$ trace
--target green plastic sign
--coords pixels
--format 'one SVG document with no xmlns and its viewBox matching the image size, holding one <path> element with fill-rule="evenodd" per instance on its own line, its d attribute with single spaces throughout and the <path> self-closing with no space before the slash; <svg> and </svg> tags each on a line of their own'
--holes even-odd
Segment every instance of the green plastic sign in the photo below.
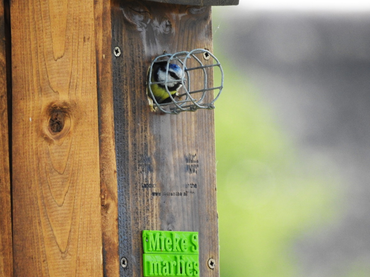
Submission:
<svg viewBox="0 0 370 277">
<path fill-rule="evenodd" d="M 142 232 L 143 248 L 144 252 L 143 257 L 143 273 L 145 277 L 153 277 L 166 276 L 170 277 L 183 276 L 199 276 L 199 251 L 198 232 L 157 231 L 145 230 Z"/>
</svg>

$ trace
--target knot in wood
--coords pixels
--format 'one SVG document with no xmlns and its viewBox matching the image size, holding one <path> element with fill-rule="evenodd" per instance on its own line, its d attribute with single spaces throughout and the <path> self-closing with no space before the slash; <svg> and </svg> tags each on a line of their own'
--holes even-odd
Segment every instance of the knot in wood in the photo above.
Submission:
<svg viewBox="0 0 370 277">
<path fill-rule="evenodd" d="M 70 132 L 73 125 L 72 119 L 76 117 L 72 115 L 75 114 L 76 107 L 74 103 L 67 102 L 63 101 L 55 101 L 48 104 L 45 108 L 43 114 L 44 119 L 42 125 L 42 133 L 44 134 L 44 138 L 51 141 L 55 141 L 57 140 L 61 142 Z"/>
<path fill-rule="evenodd" d="M 64 127 L 65 123 L 65 118 L 66 116 L 64 111 L 59 110 L 55 110 L 51 112 L 51 116 L 49 122 L 49 130 L 54 133 L 58 133 L 62 131 Z"/>
</svg>

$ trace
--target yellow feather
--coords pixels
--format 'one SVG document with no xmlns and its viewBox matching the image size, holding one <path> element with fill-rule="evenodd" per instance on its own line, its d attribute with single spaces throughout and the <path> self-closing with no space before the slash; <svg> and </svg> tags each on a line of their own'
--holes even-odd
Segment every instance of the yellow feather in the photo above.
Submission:
<svg viewBox="0 0 370 277">
<path fill-rule="evenodd" d="M 169 98 L 169 95 L 166 89 L 161 87 L 157 84 L 152 84 L 151 87 L 151 89 L 155 97 L 158 102 L 159 104 L 168 98 Z M 171 95 L 173 96 L 175 95 L 177 91 L 175 89 L 174 91 L 170 91 Z"/>
</svg>

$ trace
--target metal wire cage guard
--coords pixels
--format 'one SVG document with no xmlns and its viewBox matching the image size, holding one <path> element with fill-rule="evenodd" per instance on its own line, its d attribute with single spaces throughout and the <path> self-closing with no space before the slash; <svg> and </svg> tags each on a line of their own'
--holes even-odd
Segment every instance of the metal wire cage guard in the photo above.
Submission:
<svg viewBox="0 0 370 277">
<path fill-rule="evenodd" d="M 178 52 L 174 54 L 164 54 L 157 57 L 153 60 L 149 68 L 148 73 L 147 93 L 149 102 L 154 111 L 159 110 L 168 114 L 177 114 L 186 111 L 195 111 L 199 109 L 215 109 L 214 103 L 220 95 L 223 88 L 224 78 L 223 70 L 219 61 L 212 53 L 205 49 L 195 49 L 189 52 L 187 51 Z M 168 80 L 169 64 L 176 64 L 182 69 L 183 75 L 178 80 L 181 84 L 180 88 L 176 93 L 170 92 L 168 88 L 173 81 Z M 156 74 L 153 69 L 156 63 L 162 63 L 167 61 L 166 68 L 165 81 L 156 82 L 152 74 Z M 160 102 L 155 96 L 153 89 L 156 84 L 164 88 L 168 95 L 165 101 Z M 220 70 L 217 76 L 221 76 L 217 80 L 213 80 L 213 74 L 215 69 Z M 213 81 L 216 85 L 212 85 Z"/>
</svg>

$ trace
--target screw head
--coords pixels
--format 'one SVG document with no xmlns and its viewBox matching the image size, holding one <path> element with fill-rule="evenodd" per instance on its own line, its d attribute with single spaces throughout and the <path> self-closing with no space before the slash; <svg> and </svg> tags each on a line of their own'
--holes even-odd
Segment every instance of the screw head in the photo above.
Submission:
<svg viewBox="0 0 370 277">
<path fill-rule="evenodd" d="M 208 267 L 213 270 L 214 268 L 215 270 L 216 263 L 214 259 L 210 258 L 208 261 Z"/>
<path fill-rule="evenodd" d="M 203 55 L 203 57 L 205 60 L 209 60 L 211 56 L 210 55 L 208 52 L 204 52 Z"/>
<path fill-rule="evenodd" d="M 113 52 L 115 57 L 119 57 L 121 54 L 122 53 L 120 48 L 117 46 L 115 47 Z"/>
<path fill-rule="evenodd" d="M 127 268 L 128 264 L 128 262 L 126 258 L 124 257 L 122 257 L 120 262 L 121 262 L 122 269 L 123 268 Z"/>
</svg>

